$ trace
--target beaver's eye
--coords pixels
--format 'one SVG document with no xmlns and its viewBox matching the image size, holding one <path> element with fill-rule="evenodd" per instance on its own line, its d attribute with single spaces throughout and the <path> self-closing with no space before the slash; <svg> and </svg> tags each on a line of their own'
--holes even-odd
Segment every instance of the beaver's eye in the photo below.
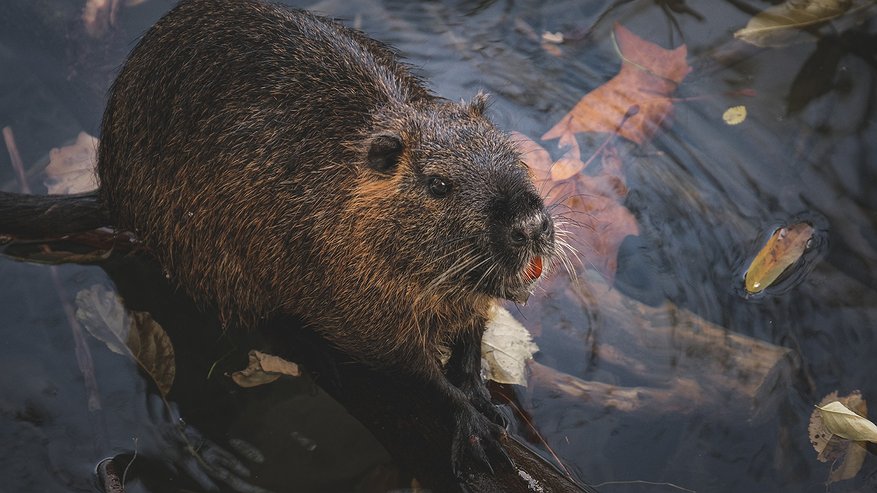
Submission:
<svg viewBox="0 0 877 493">
<path fill-rule="evenodd" d="M 442 178 L 436 176 L 432 176 L 427 179 L 427 183 L 428 189 L 431 195 L 438 198 L 446 197 L 450 191 L 450 185 Z"/>
</svg>

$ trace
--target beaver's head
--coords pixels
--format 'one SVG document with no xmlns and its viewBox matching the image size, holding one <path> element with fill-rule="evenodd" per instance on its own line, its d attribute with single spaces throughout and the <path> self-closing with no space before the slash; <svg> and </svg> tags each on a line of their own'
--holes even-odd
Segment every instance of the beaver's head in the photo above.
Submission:
<svg viewBox="0 0 877 493">
<path fill-rule="evenodd" d="M 555 223 L 532 182 L 527 169 L 509 136 L 498 130 L 483 115 L 487 99 L 479 94 L 471 103 L 434 102 L 376 118 L 376 128 L 366 139 L 363 148 L 365 165 L 361 167 L 352 203 L 359 222 L 357 233 L 360 243 L 377 258 L 393 260 L 384 266 L 423 295 L 440 297 L 450 294 L 479 294 L 525 302 L 541 273 L 555 262 Z"/>
</svg>

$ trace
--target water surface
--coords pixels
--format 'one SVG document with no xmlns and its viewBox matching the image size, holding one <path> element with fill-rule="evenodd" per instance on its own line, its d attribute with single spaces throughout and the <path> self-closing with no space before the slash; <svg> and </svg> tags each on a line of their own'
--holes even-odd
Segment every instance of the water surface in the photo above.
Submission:
<svg viewBox="0 0 877 493">
<path fill-rule="evenodd" d="M 468 2 L 326 1 L 297 4 L 341 19 L 398 48 L 437 93 L 452 99 L 469 98 L 481 88 L 492 94 L 491 114 L 500 126 L 538 139 L 585 94 L 609 80 L 621 66 L 610 35 L 614 21 L 666 48 L 687 44 L 692 71 L 676 92 L 675 111 L 666 128 L 641 147 L 619 142 L 629 194 L 623 203 L 636 217 L 640 233 L 622 243 L 611 298 L 599 275 L 580 273 L 585 292 L 554 291 L 513 312 L 536 336 L 539 363 L 582 380 L 619 389 L 652 389 L 669 396 L 684 381 L 742 382 L 742 367 L 725 364 L 729 351 L 702 352 L 685 337 L 707 324 L 731 338 L 740 335 L 783 353 L 780 377 L 755 400 L 724 390 L 702 402 L 678 400 L 628 411 L 599 396 L 576 399 L 544 384 L 518 390 L 518 401 L 545 443 L 522 429 L 538 448 L 547 444 L 575 475 L 608 492 L 675 491 L 823 492 L 830 470 L 810 446 L 806 427 L 814 406 L 828 393 L 860 390 L 865 399 L 876 403 L 877 249 L 877 164 L 875 22 L 869 17 L 812 42 L 762 50 L 733 41 L 732 34 L 767 2 Z M 308 382 L 289 380 L 247 392 L 237 388 L 222 374 L 240 367 L 249 336 L 226 336 L 212 319 L 159 292 L 160 280 L 129 266 L 42 266 L 0 257 L 0 465 L 1 491 L 93 491 L 93 468 L 102 458 L 137 452 L 142 465 L 129 483 L 129 491 L 235 491 L 235 487 L 206 477 L 184 451 L 178 432 L 182 418 L 191 441 L 226 451 L 253 471 L 245 491 L 379 491 L 406 483 L 386 453 L 363 428 Z M 63 2 L 10 0 L 0 10 L 0 125 L 12 127 L 34 193 L 44 193 L 42 172 L 51 149 L 72 142 L 81 130 L 97 136 L 107 86 L 137 37 L 172 4 L 158 0 L 122 10 L 117 27 L 98 39 L 87 38 L 78 24 L 78 9 Z M 97 284 L 110 287 L 116 283 L 137 302 L 162 305 L 155 319 L 191 327 L 189 337 L 177 335 L 178 377 L 166 408 L 134 364 L 85 333 L 96 388 L 87 388 L 66 307 L 74 306 L 76 293 Z M 827 246 L 808 273 L 783 290 L 748 299 L 739 290 L 745 266 L 772 230 L 801 217 L 824 228 Z M 609 301 L 620 300 L 630 309 L 660 310 L 662 336 L 643 342 L 621 328 Z M 870 453 L 855 478 L 830 485 L 830 491 L 874 491 L 877 465 Z M 20 189 L 6 153 L 0 153 L 0 187 L 8 192 Z M 729 127 L 720 118 L 725 109 L 741 103 L 749 110 L 745 123 Z M 553 49 L 540 46 L 542 32 L 565 33 L 566 41 Z M 586 159 L 605 138 L 582 135 L 580 141 Z M 262 453 L 261 463 L 246 453 L 248 444 Z M 555 142 L 540 142 L 557 156 Z"/>
</svg>

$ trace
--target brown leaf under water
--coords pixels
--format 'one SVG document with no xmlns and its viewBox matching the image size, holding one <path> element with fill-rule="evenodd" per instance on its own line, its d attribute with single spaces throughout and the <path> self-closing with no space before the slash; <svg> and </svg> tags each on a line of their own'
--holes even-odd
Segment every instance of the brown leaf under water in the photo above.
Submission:
<svg viewBox="0 0 877 493">
<path fill-rule="evenodd" d="M 95 285 L 76 294 L 76 318 L 87 330 L 91 335 L 105 343 L 111 351 L 131 358 L 152 378 L 162 395 L 167 395 L 173 384 L 175 377 L 175 355 L 172 343 L 163 328 L 146 312 L 127 312 L 116 292 L 99 285 Z"/>
<path fill-rule="evenodd" d="M 614 36 L 622 64 L 619 73 L 609 81 L 584 96 L 564 118 L 542 136 L 543 140 L 559 138 L 561 146 L 571 146 L 575 139 L 574 133 L 585 132 L 613 133 L 641 145 L 652 137 L 673 108 L 673 102 L 670 96 L 691 70 L 686 60 L 688 48 L 684 45 L 668 50 L 640 38 L 616 22 Z"/>
<path fill-rule="evenodd" d="M 627 194 L 627 188 L 621 175 L 621 163 L 614 146 L 604 146 L 600 152 L 602 166 L 600 172 L 594 176 L 582 173 L 585 163 L 566 155 L 553 163 L 548 152 L 536 142 L 521 133 L 514 133 L 513 137 L 538 187 L 545 195 L 547 205 L 556 211 L 558 229 L 565 231 L 564 239 L 575 249 L 582 264 L 598 271 L 610 282 L 615 276 L 618 248 L 626 236 L 639 234 L 638 224 L 628 209 L 620 203 Z"/>
</svg>

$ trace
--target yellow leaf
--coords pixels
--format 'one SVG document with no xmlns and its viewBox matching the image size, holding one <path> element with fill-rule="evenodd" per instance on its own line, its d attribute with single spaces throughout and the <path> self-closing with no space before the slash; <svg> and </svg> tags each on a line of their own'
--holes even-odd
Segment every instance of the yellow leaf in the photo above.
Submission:
<svg viewBox="0 0 877 493">
<path fill-rule="evenodd" d="M 857 441 L 868 441 L 877 443 L 877 425 L 852 411 L 838 401 L 834 401 L 818 408 L 827 429 L 832 433 L 840 437 Z"/>
<path fill-rule="evenodd" d="M 852 0 L 787 0 L 786 2 L 768 8 L 753 17 L 748 23 L 746 27 L 735 32 L 734 37 L 759 47 L 774 47 L 783 46 L 816 38 L 801 30 L 805 28 L 827 22 L 845 13 L 852 4 Z"/>
<path fill-rule="evenodd" d="M 746 119 L 747 115 L 747 111 L 745 106 L 741 105 L 728 108 L 723 114 L 723 120 L 729 125 L 736 125 L 742 123 Z"/>
</svg>

